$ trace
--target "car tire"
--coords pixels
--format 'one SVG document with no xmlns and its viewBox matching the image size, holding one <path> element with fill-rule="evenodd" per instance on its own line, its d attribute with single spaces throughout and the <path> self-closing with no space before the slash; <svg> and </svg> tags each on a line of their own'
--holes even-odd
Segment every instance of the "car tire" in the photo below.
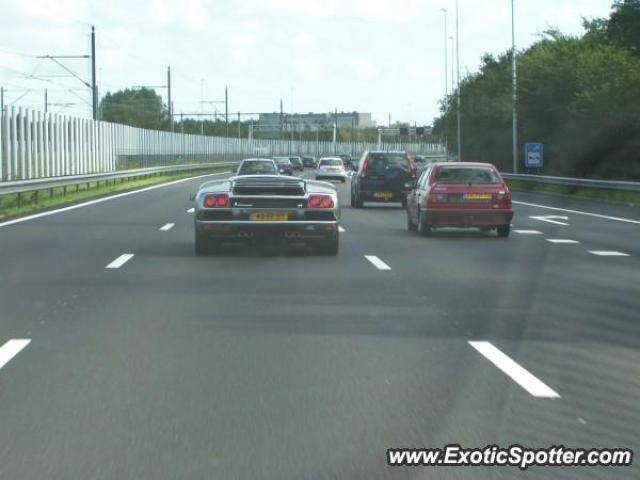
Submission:
<svg viewBox="0 0 640 480">
<path fill-rule="evenodd" d="M 409 211 L 408 210 L 406 211 L 407 217 L 407 227 L 408 231 L 413 232 L 417 231 L 417 227 L 415 223 L 412 221 L 411 216 Z"/>
<path fill-rule="evenodd" d="M 358 209 L 364 208 L 363 207 L 363 200 L 356 194 L 355 193 L 354 200 L 354 207 Z"/>
<path fill-rule="evenodd" d="M 419 213 L 417 229 L 419 234 L 423 236 L 427 236 L 431 234 L 432 229 L 431 225 L 427 223 L 425 215 L 423 211 L 420 211 Z"/>
<path fill-rule="evenodd" d="M 498 225 L 497 230 L 497 236 L 500 238 L 505 238 L 509 237 L 510 233 L 510 224 L 505 224 L 507 225 Z"/>
<path fill-rule="evenodd" d="M 326 256 L 337 256 L 339 249 L 339 236 L 337 233 L 334 237 L 322 244 L 316 247 L 316 251 L 319 255 Z"/>
</svg>

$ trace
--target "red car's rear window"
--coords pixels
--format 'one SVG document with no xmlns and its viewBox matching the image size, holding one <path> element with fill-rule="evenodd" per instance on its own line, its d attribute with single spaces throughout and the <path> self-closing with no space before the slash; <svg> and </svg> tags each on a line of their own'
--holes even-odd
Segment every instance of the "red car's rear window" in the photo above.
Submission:
<svg viewBox="0 0 640 480">
<path fill-rule="evenodd" d="M 440 167 L 436 173 L 435 180 L 440 183 L 500 183 L 501 181 L 500 177 L 494 169 L 487 167 L 463 167 L 447 166 L 445 167 Z"/>
</svg>

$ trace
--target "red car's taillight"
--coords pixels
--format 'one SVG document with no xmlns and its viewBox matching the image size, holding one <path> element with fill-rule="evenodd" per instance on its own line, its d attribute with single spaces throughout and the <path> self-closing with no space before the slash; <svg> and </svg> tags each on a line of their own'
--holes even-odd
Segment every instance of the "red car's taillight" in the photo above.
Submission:
<svg viewBox="0 0 640 480">
<path fill-rule="evenodd" d="M 512 198 L 510 192 L 505 190 L 502 190 L 497 193 L 493 193 L 493 203 L 497 204 L 504 208 L 511 208 L 512 204 Z"/>
<path fill-rule="evenodd" d="M 226 208 L 230 206 L 229 198 L 227 194 L 209 194 L 204 197 L 203 203 L 205 207 L 210 208 Z"/>
<path fill-rule="evenodd" d="M 331 196 L 325 195 L 311 195 L 308 200 L 308 204 L 310 208 L 334 208 L 334 202 Z"/>
<path fill-rule="evenodd" d="M 361 176 L 366 176 L 367 171 L 368 171 L 370 159 L 371 159 L 370 155 L 367 155 L 363 161 L 362 169 L 361 172 Z"/>
<path fill-rule="evenodd" d="M 417 177 L 417 166 L 413 160 L 407 154 L 406 158 L 409 168 L 409 173 L 412 179 L 418 178 Z"/>
</svg>

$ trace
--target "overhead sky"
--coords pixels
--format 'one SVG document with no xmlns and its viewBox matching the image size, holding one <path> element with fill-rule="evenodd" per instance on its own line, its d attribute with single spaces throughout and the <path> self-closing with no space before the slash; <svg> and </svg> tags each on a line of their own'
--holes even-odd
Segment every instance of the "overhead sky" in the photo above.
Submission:
<svg viewBox="0 0 640 480">
<path fill-rule="evenodd" d="M 24 0 L 2 2 L 0 21 L 0 86 L 6 87 L 5 103 L 43 109 L 45 87 L 48 91 L 51 112 L 90 116 L 88 89 L 76 78 L 61 76 L 68 73 L 50 60 L 34 58 L 39 55 L 81 55 L 89 53 L 88 33 L 92 24 L 96 30 L 99 93 L 140 85 L 159 86 L 166 84 L 166 67 L 171 64 L 174 107 L 176 113 L 224 111 L 224 105 L 215 102 L 223 100 L 225 84 L 229 89 L 229 110 L 235 113 L 277 111 L 282 98 L 285 111 L 307 112 L 354 111 L 371 112 L 380 125 L 389 119 L 431 124 L 445 90 L 444 45 L 444 14 L 440 9 L 447 8 L 448 35 L 455 36 L 455 0 L 75 0 Z M 511 46 L 511 2 L 507 0 L 459 0 L 459 22 L 460 68 L 462 75 L 477 70 L 482 53 L 502 53 Z M 611 0 L 515 0 L 516 43 L 519 50 L 533 43 L 543 31 L 553 26 L 568 34 L 581 34 L 581 17 L 604 17 L 609 15 Z M 90 77 L 87 59 L 66 59 L 62 63 L 87 81 Z M 157 90 L 166 100 L 166 89 Z M 451 58 L 447 75 L 451 81 Z"/>
</svg>

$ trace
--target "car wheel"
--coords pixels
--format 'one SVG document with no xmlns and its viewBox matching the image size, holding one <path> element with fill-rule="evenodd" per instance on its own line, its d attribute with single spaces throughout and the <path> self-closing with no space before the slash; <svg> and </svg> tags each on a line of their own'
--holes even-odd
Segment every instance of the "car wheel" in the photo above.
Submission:
<svg viewBox="0 0 640 480">
<path fill-rule="evenodd" d="M 511 225 L 508 224 L 504 225 L 499 225 L 497 228 L 497 233 L 498 237 L 503 238 L 507 238 L 510 234 L 510 226 Z"/>
<path fill-rule="evenodd" d="M 353 209 L 354 208 L 356 203 L 355 198 L 353 191 L 352 190 L 350 197 L 350 205 Z"/>
<path fill-rule="evenodd" d="M 421 236 L 426 236 L 430 235 L 432 228 L 427 222 L 426 219 L 424 212 L 420 211 L 419 213 L 417 229 Z"/>
<path fill-rule="evenodd" d="M 363 208 L 363 200 L 356 194 L 355 193 L 354 200 L 354 207 L 359 209 Z"/>
<path fill-rule="evenodd" d="M 319 255 L 328 256 L 335 256 L 338 254 L 339 246 L 339 236 L 337 233 L 334 237 L 324 243 L 319 245 L 316 249 L 316 251 Z"/>
<path fill-rule="evenodd" d="M 406 211 L 407 217 L 407 227 L 408 231 L 413 232 L 417 231 L 417 227 L 411 218 L 410 212 L 408 210 Z"/>
</svg>

